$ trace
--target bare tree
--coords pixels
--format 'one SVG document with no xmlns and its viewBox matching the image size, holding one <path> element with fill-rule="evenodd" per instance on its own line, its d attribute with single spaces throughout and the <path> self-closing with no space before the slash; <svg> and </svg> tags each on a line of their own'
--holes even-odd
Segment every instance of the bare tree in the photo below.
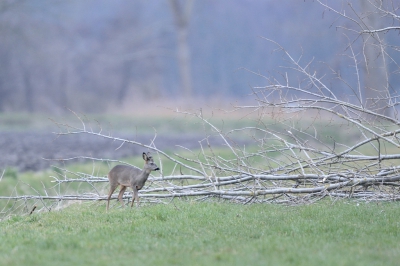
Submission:
<svg viewBox="0 0 400 266">
<path fill-rule="evenodd" d="M 96 16 L 88 15 L 88 21 L 79 21 L 74 14 L 74 8 L 79 8 L 87 4 L 80 1 L 56 2 L 45 5 L 39 1 L 12 0 L 0 2 L 0 34 L 3 40 L 0 44 L 0 110 L 52 111 L 63 112 L 66 107 L 87 112 L 103 111 L 110 105 L 118 105 L 129 96 L 132 88 L 142 91 L 148 91 L 150 86 L 153 95 L 158 95 L 160 78 L 158 57 L 161 52 L 158 37 L 159 26 L 144 24 L 140 18 L 142 3 L 118 1 L 114 3 L 103 1 L 104 6 L 108 5 L 114 10 L 107 10 L 111 16 L 100 23 L 94 22 Z M 91 1 L 96 7 L 101 6 L 95 1 Z"/>
<path fill-rule="evenodd" d="M 191 58 L 189 45 L 188 40 L 189 29 L 190 19 L 194 2 L 194 0 L 183 1 L 177 0 L 169 0 L 173 15 L 174 18 L 177 36 L 177 53 L 178 63 L 180 78 L 180 86 L 183 92 L 183 96 L 188 97 L 192 96 L 192 86 L 191 63 Z"/>
<path fill-rule="evenodd" d="M 397 43 L 388 43 L 387 33 L 395 32 L 400 30 L 400 16 L 396 14 L 399 8 L 399 2 L 395 0 L 371 0 L 349 1 L 342 1 L 341 9 L 337 9 L 323 1 L 317 1 L 328 10 L 335 12 L 341 18 L 345 20 L 345 26 L 337 26 L 345 30 L 345 34 L 349 39 L 349 48 L 359 42 L 363 56 L 354 61 L 357 75 L 365 77 L 357 80 L 359 87 L 364 86 L 359 95 L 360 104 L 364 107 L 387 116 L 393 116 L 395 111 L 393 105 L 391 95 L 396 92 L 396 88 L 393 88 L 390 81 L 392 72 L 388 68 L 389 63 L 397 67 L 397 74 L 400 68 L 397 61 L 392 57 L 393 52 L 398 53 L 399 47 Z M 355 57 L 358 52 L 352 52 L 351 57 Z"/>
<path fill-rule="evenodd" d="M 379 110 L 379 112 L 388 116 L 391 116 L 391 110 L 387 108 L 388 106 L 388 99 L 390 99 L 389 79 L 387 70 L 386 40 L 384 33 L 370 32 L 363 35 L 364 43 L 363 51 L 365 59 L 364 73 L 365 77 L 365 100 L 366 108 L 373 110 Z M 383 24 L 375 6 L 371 2 L 365 1 L 360 1 L 362 13 L 364 18 L 363 23 L 368 30 L 380 29 Z"/>
</svg>

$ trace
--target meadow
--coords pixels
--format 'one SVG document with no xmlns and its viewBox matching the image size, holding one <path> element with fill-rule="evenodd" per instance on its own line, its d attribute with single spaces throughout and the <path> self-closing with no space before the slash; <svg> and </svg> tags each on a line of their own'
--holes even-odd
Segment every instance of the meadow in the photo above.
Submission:
<svg viewBox="0 0 400 266">
<path fill-rule="evenodd" d="M 236 204 L 216 198 L 203 202 L 187 197 L 170 200 L 168 204 L 154 204 L 144 199 L 140 208 L 121 208 L 114 199 L 110 212 L 105 212 L 105 201 L 71 201 L 58 208 L 29 213 L 34 203 L 30 202 L 23 210 L 9 212 L 0 221 L 0 260 L 2 265 L 111 265 L 300 265 L 397 265 L 400 260 L 400 245 L 398 240 L 400 227 L 400 209 L 397 202 L 369 202 L 353 199 L 332 199 L 328 197 L 313 204 L 301 204 L 294 206 L 275 204 Z M 0 182 L 0 196 L 19 195 L 41 193 L 51 193 L 55 187 L 51 176 L 64 173 L 57 168 L 34 172 L 21 172 L 9 166 Z M 144 119 L 136 121 L 122 115 L 121 117 L 95 119 L 101 121 L 112 120 L 116 127 L 128 131 L 135 129 L 135 124 L 149 123 L 146 130 L 153 131 L 152 126 L 160 124 L 158 133 L 177 133 L 182 130 L 192 132 L 204 131 L 204 124 L 186 120 L 186 124 L 174 118 L 165 123 L 165 119 L 157 118 L 152 121 Z M 3 126 L 0 130 L 33 130 L 53 127 L 51 122 L 43 122 L 43 117 L 38 116 L 33 119 L 23 115 L 19 117 L 0 116 Z M 111 166 L 108 162 L 69 163 L 65 168 L 70 172 L 89 173 L 104 177 Z M 80 193 L 91 189 L 88 184 L 71 183 L 62 188 L 63 193 L 71 192 Z M 227 129 L 248 126 L 248 120 L 224 120 L 219 124 Z M 172 163 L 163 160 L 163 170 L 168 174 L 180 172 Z M 141 158 L 123 158 L 124 161 L 137 165 L 143 164 Z M 226 148 L 213 149 L 217 156 L 227 158 Z M 108 188 L 107 183 L 100 183 L 97 188 L 104 195 Z M 180 152 L 184 157 L 197 156 L 199 149 L 184 153 Z M 1 201 L 0 207 L 4 210 L 14 203 Z M 342 138 L 356 135 L 351 132 L 346 136 L 339 136 L 340 132 L 332 132 Z M 321 128 L 320 134 L 327 134 L 330 128 Z M 257 166 L 261 162 L 253 161 Z M 256 147 L 246 147 L 251 150 Z"/>
<path fill-rule="evenodd" d="M 400 244 L 398 240 L 400 227 L 400 210 L 397 203 L 357 203 L 353 201 L 341 201 L 334 203 L 328 200 L 311 205 L 292 207 L 279 205 L 263 204 L 240 205 L 223 202 L 212 202 L 200 203 L 188 200 L 176 200 L 169 204 L 145 205 L 139 208 L 115 208 L 106 213 L 104 203 L 76 203 L 60 211 L 22 216 L 14 216 L 7 220 L 0 222 L 0 260 L 3 265 L 188 265 L 397 265 L 400 258 Z"/>
</svg>

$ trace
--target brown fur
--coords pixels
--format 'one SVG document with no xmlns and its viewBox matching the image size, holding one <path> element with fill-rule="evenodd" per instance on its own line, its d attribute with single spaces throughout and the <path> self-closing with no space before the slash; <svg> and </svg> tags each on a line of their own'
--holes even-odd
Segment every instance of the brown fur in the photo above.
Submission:
<svg viewBox="0 0 400 266">
<path fill-rule="evenodd" d="M 120 185 L 120 191 L 117 199 L 121 202 L 122 206 L 125 206 L 122 198 L 125 191 L 127 187 L 131 187 L 133 191 L 133 194 L 131 206 L 132 207 L 135 199 L 139 207 L 139 199 L 138 192 L 144 185 L 151 171 L 159 170 L 158 166 L 154 163 L 153 159 L 149 153 L 143 153 L 143 157 L 145 164 L 143 170 L 140 170 L 131 166 L 125 165 L 117 165 L 108 173 L 108 177 L 110 184 L 110 190 L 108 195 L 107 204 L 107 212 L 109 208 L 109 202 L 112 195 L 116 188 Z"/>
</svg>

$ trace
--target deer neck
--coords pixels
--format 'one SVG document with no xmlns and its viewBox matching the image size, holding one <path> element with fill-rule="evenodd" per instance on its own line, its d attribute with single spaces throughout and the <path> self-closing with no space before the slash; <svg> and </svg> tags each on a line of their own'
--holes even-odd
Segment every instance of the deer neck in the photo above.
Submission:
<svg viewBox="0 0 400 266">
<path fill-rule="evenodd" d="M 144 180 L 145 182 L 150 174 L 151 170 L 147 169 L 143 169 L 141 173 L 141 177 L 140 179 Z"/>
</svg>

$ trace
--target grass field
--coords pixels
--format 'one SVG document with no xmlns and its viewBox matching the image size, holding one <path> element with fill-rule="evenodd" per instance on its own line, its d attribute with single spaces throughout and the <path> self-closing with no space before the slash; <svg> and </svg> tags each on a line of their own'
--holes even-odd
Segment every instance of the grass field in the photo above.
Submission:
<svg viewBox="0 0 400 266">
<path fill-rule="evenodd" d="M 157 113 L 153 115 L 139 113 L 134 115 L 120 114 L 94 114 L 88 115 L 78 114 L 81 120 L 71 113 L 65 115 L 35 114 L 20 113 L 12 114 L 8 114 L 0 113 L 0 131 L 25 131 L 29 130 L 34 131 L 58 132 L 58 127 L 55 123 L 66 124 L 76 127 L 81 127 L 83 121 L 87 127 L 97 132 L 101 130 L 108 133 L 119 132 L 134 134 L 152 134 L 156 131 L 161 134 L 194 133 L 198 133 L 204 131 L 204 126 L 201 120 L 182 114 L 177 114 L 170 110 L 163 110 L 163 113 Z M 251 119 L 247 117 L 233 116 L 219 112 L 218 114 L 208 115 L 206 118 L 220 127 L 224 126 L 229 129 L 253 125 L 255 117 Z"/>
<path fill-rule="evenodd" d="M 313 204 L 293 207 L 265 204 L 242 205 L 216 201 L 199 203 L 192 200 L 176 200 L 168 205 L 160 204 L 156 205 L 146 204 L 139 208 L 120 208 L 115 200 L 109 214 L 105 210 L 105 202 L 76 203 L 57 211 L 35 213 L 28 215 L 31 205 L 23 211 L 12 213 L 5 219 L 0 221 L 0 265 L 192 265 L 397 265 L 400 260 L 400 244 L 399 240 L 400 222 L 400 210 L 398 202 L 374 203 L 363 203 L 352 200 L 339 200 L 335 203 L 326 199 Z M 21 172 L 8 167 L 0 184 L 0 195 L 21 195 L 52 192 L 46 188 L 54 186 L 50 178 L 58 169 L 49 169 L 38 172 Z M 39 116 L 34 120 L 24 115 L 12 117 L 0 115 L 0 130 L 31 130 L 53 128 L 52 121 L 43 122 L 46 118 Z M 114 117 L 99 121 L 113 121 L 111 129 L 152 131 L 158 120 L 148 121 L 144 118 Z M 203 124 L 189 119 L 183 125 L 181 120 L 169 116 L 167 124 L 165 118 L 159 117 L 158 133 L 176 133 L 190 128 L 191 132 L 202 131 Z M 66 167 L 71 171 L 105 176 L 111 166 L 106 163 L 71 164 Z M 223 121 L 223 129 L 247 126 L 249 121 L 240 120 L 237 125 L 234 119 Z M 78 184 L 67 184 L 63 191 L 82 192 L 87 188 Z M 163 172 L 171 175 L 175 165 L 163 160 Z M 143 163 L 141 158 L 127 158 L 123 160 L 139 166 Z M 229 156 L 222 150 L 215 149 L 218 155 Z M 100 186 L 105 192 L 108 186 L 103 182 Z M 136 124 L 145 125 L 142 129 L 136 129 Z M 13 202 L 0 202 L 0 207 Z M 194 154 L 184 154 L 189 158 L 196 155 L 196 150 Z M 326 128 L 319 134 L 323 134 L 330 129 Z"/>
<path fill-rule="evenodd" d="M 217 202 L 199 203 L 179 200 L 167 205 L 148 205 L 132 209 L 114 209 L 106 214 L 105 203 L 75 204 L 60 211 L 22 216 L 15 216 L 8 220 L 0 222 L 0 260 L 2 265 L 398 265 L 400 254 L 399 232 L 400 228 L 400 210 L 397 203 L 368 204 L 349 201 L 332 202 L 326 201 L 311 205 L 288 207 L 277 205 L 237 205 Z"/>
</svg>

